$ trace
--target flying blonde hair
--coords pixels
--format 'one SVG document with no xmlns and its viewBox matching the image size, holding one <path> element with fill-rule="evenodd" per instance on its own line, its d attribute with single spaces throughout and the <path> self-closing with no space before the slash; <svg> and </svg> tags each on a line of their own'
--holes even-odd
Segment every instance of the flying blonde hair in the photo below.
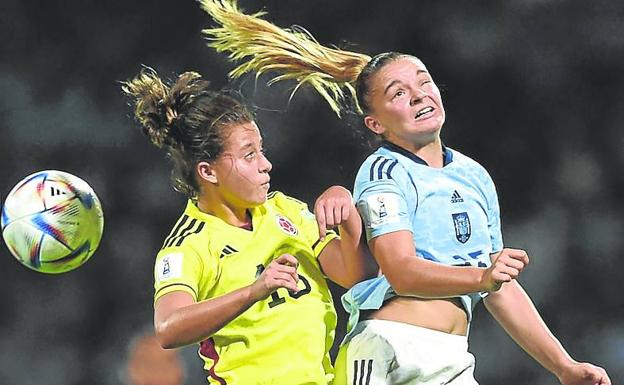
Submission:
<svg viewBox="0 0 624 385">
<path fill-rule="evenodd" d="M 303 83 L 312 86 L 327 101 L 334 112 L 339 116 L 349 100 L 347 95 L 360 113 L 354 84 L 362 70 L 371 59 L 368 55 L 322 46 L 302 27 L 281 28 L 261 18 L 266 12 L 259 12 L 248 15 L 240 11 L 235 0 L 200 0 L 201 7 L 212 16 L 219 26 L 202 30 L 209 41 L 209 45 L 219 52 L 227 52 L 231 61 L 247 60 L 228 73 L 231 78 L 237 78 L 246 73 L 256 72 L 258 76 L 266 72 L 275 71 L 282 73 L 270 80 L 269 85 L 279 81 L 294 79 L 297 83 L 291 97 Z"/>
</svg>

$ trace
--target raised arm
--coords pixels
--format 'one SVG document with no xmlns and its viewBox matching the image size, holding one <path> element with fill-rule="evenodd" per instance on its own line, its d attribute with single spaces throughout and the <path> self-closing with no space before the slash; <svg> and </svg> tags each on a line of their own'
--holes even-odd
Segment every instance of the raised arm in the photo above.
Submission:
<svg viewBox="0 0 624 385">
<path fill-rule="evenodd" d="M 319 262 L 324 273 L 333 281 L 345 288 L 349 288 L 358 282 L 376 276 L 378 268 L 369 251 L 363 238 L 362 223 L 361 218 L 353 202 L 351 194 L 348 190 L 340 186 L 332 186 L 319 196 L 314 207 L 314 212 L 317 219 L 321 240 L 326 236 L 326 230 L 338 226 L 341 239 L 332 241 L 324 248 L 319 257 Z"/>
<path fill-rule="evenodd" d="M 157 337 L 163 348 L 175 348 L 204 340 L 241 314 L 256 302 L 265 299 L 277 288 L 283 287 L 296 292 L 298 276 L 296 271 L 298 262 L 292 255 L 285 254 L 270 263 L 254 283 L 231 292 L 222 296 L 199 302 L 195 302 L 193 296 L 183 291 L 174 291 L 164 295 L 156 300 L 154 314 L 154 324 Z"/>
<path fill-rule="evenodd" d="M 545 368 L 554 374 L 563 385 L 611 385 L 611 382 L 605 370 L 601 368 L 588 363 L 582 363 L 574 361 L 546 325 L 529 297 L 518 282 L 514 280 L 506 284 L 498 291 L 487 296 L 484 301 L 486 308 L 517 344 Z"/>
</svg>

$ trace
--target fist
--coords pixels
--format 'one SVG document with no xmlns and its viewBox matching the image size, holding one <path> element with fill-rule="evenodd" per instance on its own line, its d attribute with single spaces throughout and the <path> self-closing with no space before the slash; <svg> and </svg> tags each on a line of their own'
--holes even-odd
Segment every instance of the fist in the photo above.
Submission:
<svg viewBox="0 0 624 385">
<path fill-rule="evenodd" d="M 316 201 L 314 207 L 314 212 L 318 225 L 320 238 L 324 239 L 327 230 L 340 225 L 347 221 L 350 215 L 351 209 L 355 210 L 351 194 L 347 189 L 341 186 L 332 186 L 323 192 Z"/>
<path fill-rule="evenodd" d="M 576 362 L 567 368 L 558 376 L 560 381 L 564 385 L 612 385 L 611 381 L 606 372 L 603 368 L 587 363 L 582 363 Z"/>
<path fill-rule="evenodd" d="M 527 254 L 524 250 L 516 249 L 506 249 L 501 250 L 494 258 L 491 266 L 483 272 L 482 283 L 485 291 L 496 291 L 500 289 L 503 283 L 516 279 L 521 272 L 529 262 L 529 258 Z"/>
<path fill-rule="evenodd" d="M 274 260 L 265 268 L 252 285 L 252 295 L 254 300 L 257 301 L 267 298 L 271 293 L 280 288 L 285 288 L 294 293 L 298 292 L 297 284 L 299 279 L 297 274 L 298 262 L 296 258 L 289 254 L 283 254 Z"/>
</svg>

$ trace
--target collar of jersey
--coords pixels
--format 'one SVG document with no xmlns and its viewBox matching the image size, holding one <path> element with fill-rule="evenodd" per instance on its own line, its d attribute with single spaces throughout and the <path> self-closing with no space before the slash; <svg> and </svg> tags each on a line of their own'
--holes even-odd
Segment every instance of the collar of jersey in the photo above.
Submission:
<svg viewBox="0 0 624 385">
<path fill-rule="evenodd" d="M 187 206 L 185 212 L 189 214 L 193 217 L 204 221 L 217 223 L 229 226 L 253 233 L 253 228 L 255 225 L 255 217 L 263 214 L 259 207 L 250 208 L 251 215 L 252 219 L 252 229 L 248 229 L 241 227 L 234 226 L 224 221 L 220 218 L 216 216 L 206 213 L 202 212 L 199 208 L 190 198 L 187 202 Z"/>
<path fill-rule="evenodd" d="M 381 145 L 383 147 L 391 151 L 399 153 L 405 156 L 415 162 L 422 165 L 429 166 L 427 162 L 423 159 L 409 151 L 393 143 L 384 140 Z M 453 161 L 453 155 L 452 151 L 442 144 L 443 166 L 447 166 L 449 164 Z"/>
</svg>

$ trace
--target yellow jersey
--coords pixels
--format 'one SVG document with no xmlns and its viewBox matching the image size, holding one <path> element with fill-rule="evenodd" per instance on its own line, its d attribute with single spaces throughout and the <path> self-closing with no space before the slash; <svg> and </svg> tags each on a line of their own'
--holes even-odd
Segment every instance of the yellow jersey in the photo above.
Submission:
<svg viewBox="0 0 624 385">
<path fill-rule="evenodd" d="M 184 291 L 193 296 L 197 302 L 221 296 L 252 283 L 272 260 L 286 252 L 298 258 L 299 291 L 293 294 L 283 288 L 276 291 L 265 300 L 256 303 L 209 338 L 200 343 L 199 355 L 205 362 L 209 384 L 263 385 L 328 384 L 333 380 L 333 371 L 330 360 L 329 351 L 333 343 L 337 319 L 331 295 L 317 258 L 325 246 L 338 236 L 332 231 L 321 242 L 315 217 L 304 203 L 278 192 L 272 192 L 264 204 L 250 210 L 253 227 L 249 230 L 230 225 L 214 216 L 201 212 L 193 202 L 189 201 L 184 212 L 165 241 L 155 263 L 155 300 L 172 291 Z"/>
</svg>

